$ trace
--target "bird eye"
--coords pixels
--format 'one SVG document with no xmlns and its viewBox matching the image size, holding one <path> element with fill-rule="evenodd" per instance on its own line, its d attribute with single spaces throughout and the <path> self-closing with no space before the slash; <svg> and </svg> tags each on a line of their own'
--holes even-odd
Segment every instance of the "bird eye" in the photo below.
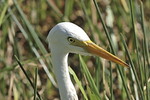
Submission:
<svg viewBox="0 0 150 100">
<path fill-rule="evenodd" d="M 75 41 L 72 37 L 68 37 L 68 41 L 72 43 L 76 42 Z"/>
</svg>

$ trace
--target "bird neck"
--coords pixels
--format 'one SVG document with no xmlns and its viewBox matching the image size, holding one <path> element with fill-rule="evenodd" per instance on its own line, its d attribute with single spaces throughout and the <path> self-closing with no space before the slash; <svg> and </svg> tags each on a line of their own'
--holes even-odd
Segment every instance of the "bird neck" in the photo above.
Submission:
<svg viewBox="0 0 150 100">
<path fill-rule="evenodd" d="M 68 69 L 68 62 L 67 64 L 68 57 L 68 53 L 62 52 L 61 50 L 59 51 L 55 50 L 53 51 L 52 49 L 51 53 L 52 55 L 51 54 L 52 58 L 52 62 L 54 69 L 54 71 L 58 85 L 60 95 L 61 99 L 62 100 L 78 100 L 76 92 L 74 87 L 71 81 Z"/>
</svg>

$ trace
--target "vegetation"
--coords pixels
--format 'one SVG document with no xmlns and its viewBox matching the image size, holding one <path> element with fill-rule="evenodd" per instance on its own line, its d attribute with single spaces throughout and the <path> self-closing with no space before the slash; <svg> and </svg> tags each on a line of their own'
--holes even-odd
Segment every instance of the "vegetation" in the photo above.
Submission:
<svg viewBox="0 0 150 100">
<path fill-rule="evenodd" d="M 91 40 L 105 49 L 116 55 L 130 65 L 130 68 L 124 68 L 111 62 L 110 62 L 98 57 L 83 56 L 75 54 L 69 54 L 69 69 L 72 80 L 75 86 L 80 100 L 103 100 L 107 99 L 114 100 L 150 100 L 150 50 L 150 29 L 150 0 L 142 0 L 144 1 L 136 0 L 0 0 L 0 99 L 3 100 L 41 100 L 53 100 L 60 99 L 51 61 L 50 53 L 46 39 L 50 29 L 59 22 L 68 21 L 75 23 L 84 29 L 87 33 Z"/>
</svg>

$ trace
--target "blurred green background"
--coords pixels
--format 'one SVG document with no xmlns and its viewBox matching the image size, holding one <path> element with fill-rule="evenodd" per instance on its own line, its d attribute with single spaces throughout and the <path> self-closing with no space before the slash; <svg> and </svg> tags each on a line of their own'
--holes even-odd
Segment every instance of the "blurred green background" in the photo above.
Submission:
<svg viewBox="0 0 150 100">
<path fill-rule="evenodd" d="M 123 68 L 115 64 L 98 57 L 79 56 L 75 54 L 70 54 L 68 62 L 70 67 L 73 69 L 76 74 L 71 75 L 72 79 L 77 91 L 80 100 L 100 100 L 150 100 L 150 59 L 149 55 L 150 49 L 150 0 L 95 0 L 25 0 L 0 0 L 0 100 L 31 100 L 35 98 L 34 94 L 35 88 L 33 89 L 27 78 L 17 62 L 14 55 L 16 55 L 20 61 L 28 76 L 37 87 L 37 90 L 43 100 L 59 100 L 59 95 L 52 67 L 50 52 L 46 38 L 51 28 L 58 23 L 64 21 L 70 21 L 82 27 L 91 39 L 94 42 L 110 52 L 114 53 L 120 58 L 128 63 L 132 68 Z M 77 76 L 81 83 L 81 88 L 79 88 L 79 84 L 75 78 Z M 96 86 L 96 91 L 98 91 L 98 97 L 95 91 L 93 86 Z M 88 70 L 87 72 L 85 68 L 84 62 L 87 66 Z M 89 81 L 89 73 L 93 77 Z M 38 73 L 35 72 L 36 68 L 38 68 Z M 37 77 L 37 81 L 35 83 L 35 76 Z M 94 85 L 90 83 L 94 80 Z M 83 91 L 81 92 L 82 87 Z M 36 99 L 40 99 L 36 97 Z"/>
</svg>

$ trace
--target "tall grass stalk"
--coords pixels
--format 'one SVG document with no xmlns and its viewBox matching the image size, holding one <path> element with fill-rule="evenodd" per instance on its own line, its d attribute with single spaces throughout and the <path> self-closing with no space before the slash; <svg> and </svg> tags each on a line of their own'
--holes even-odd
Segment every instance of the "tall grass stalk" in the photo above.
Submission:
<svg viewBox="0 0 150 100">
<path fill-rule="evenodd" d="M 17 9 L 19 13 L 26 25 L 30 32 L 32 37 L 34 40 L 36 44 L 39 48 L 43 54 L 44 55 L 48 53 L 45 48 L 38 36 L 34 29 L 30 23 L 25 16 L 25 15 L 22 10 L 19 6 L 19 5 L 16 0 L 13 0 Z M 51 68 L 50 64 L 51 65 L 49 61 L 51 61 L 50 57 L 46 58 L 49 60 L 47 61 L 49 65 L 50 68 Z"/>
<path fill-rule="evenodd" d="M 17 62 L 24 74 L 28 80 L 33 89 L 35 90 L 34 84 L 33 84 L 25 70 L 22 65 L 20 61 L 16 55 L 15 58 Z M 39 99 L 42 100 L 42 99 L 39 93 L 37 92 L 39 91 L 36 92 Z"/>
<path fill-rule="evenodd" d="M 110 93 L 111 95 L 110 100 L 114 100 L 113 91 L 113 80 L 112 75 L 113 77 L 112 72 L 112 65 L 110 61 Z"/>
<path fill-rule="evenodd" d="M 94 32 L 94 26 L 90 19 L 88 15 L 87 9 L 85 5 L 85 1 L 83 0 L 81 0 L 81 6 L 83 10 L 85 17 L 87 21 L 87 23 L 92 33 L 95 33 Z M 93 39 L 94 38 L 93 34 L 90 35 L 92 35 L 91 38 Z"/>
<path fill-rule="evenodd" d="M 143 4 L 141 0 L 140 2 L 140 6 L 141 16 L 142 22 L 141 20 L 142 24 L 141 22 L 142 28 L 142 29 L 144 37 L 143 47 L 144 49 L 143 48 L 144 54 L 143 53 L 144 63 L 144 67 L 145 75 L 144 73 L 145 78 L 146 88 L 146 96 L 147 100 L 149 100 L 150 99 L 149 94 L 149 89 L 150 89 L 148 85 L 148 80 L 147 82 L 149 73 L 148 69 L 148 66 L 150 66 L 149 58 L 148 45 L 147 46 L 148 43 L 146 37 L 145 25 L 144 20 L 144 15 Z M 146 61 L 147 63 L 147 68 L 146 65 Z"/>
<path fill-rule="evenodd" d="M 113 54 L 115 54 L 114 46 L 109 34 L 106 26 L 102 17 L 100 10 L 96 1 L 97 0 L 93 0 L 98 13 L 99 17 L 101 21 L 106 35 L 109 42 L 110 46 L 111 49 Z M 123 74 L 120 67 L 119 66 L 118 64 L 117 67 L 121 76 L 122 82 L 123 80 L 123 85 L 125 89 L 128 99 L 131 100 L 131 97 L 129 92 L 125 81 L 124 78 Z"/>
<path fill-rule="evenodd" d="M 95 73 L 95 83 L 98 89 L 101 87 L 100 84 L 101 79 L 100 81 L 101 77 L 100 79 L 101 73 L 101 68 L 102 64 L 100 62 L 100 58 L 97 57 L 96 60 L 96 66 L 97 64 L 96 69 L 97 69 Z"/>
<path fill-rule="evenodd" d="M 35 72 L 34 83 L 34 100 L 36 100 L 37 88 L 37 78 L 38 72 L 38 68 L 35 68 Z"/>
<path fill-rule="evenodd" d="M 83 87 L 80 80 L 78 78 L 74 71 L 70 68 L 72 67 L 69 67 L 69 71 L 72 76 L 73 74 L 73 77 L 78 86 L 81 91 L 83 95 L 85 100 L 88 100 L 88 98 L 86 94 L 86 92 Z"/>
<path fill-rule="evenodd" d="M 134 33 L 134 38 L 136 50 L 137 58 L 138 64 L 141 72 L 141 68 L 139 59 L 140 57 L 139 56 L 138 45 L 136 33 L 135 25 L 134 21 L 135 22 L 134 20 L 133 7 L 132 1 L 133 2 L 132 0 L 129 0 L 130 9 L 131 17 L 131 21 Z M 132 66 L 133 72 L 135 76 L 136 81 L 138 86 L 141 97 L 142 100 L 144 100 L 144 97 L 142 89 L 140 85 L 140 84 L 136 71 L 134 66 Z"/>
<path fill-rule="evenodd" d="M 60 17 L 60 18 L 64 16 L 63 15 L 61 11 L 59 9 L 53 2 L 52 0 L 45 0 L 50 7 L 55 11 L 56 15 Z"/>
<path fill-rule="evenodd" d="M 11 9 L 9 7 L 8 11 L 10 14 L 12 18 L 15 22 L 21 31 L 25 38 L 28 42 L 30 47 L 34 53 L 37 57 L 38 58 L 40 58 L 40 54 L 39 54 L 37 49 L 34 47 L 33 43 L 29 37 L 27 33 L 20 23 L 19 22 L 16 17 L 13 13 Z M 39 61 L 43 67 L 46 73 L 51 81 L 55 87 L 57 87 L 56 83 L 54 79 L 50 73 L 46 65 L 42 59 L 39 59 Z"/>
<path fill-rule="evenodd" d="M 3 20 L 5 16 L 8 6 L 8 3 L 5 3 L 5 5 L 1 13 L 0 20 L 0 27 L 3 22 Z"/>
<path fill-rule="evenodd" d="M 72 9 L 73 11 L 73 6 L 74 0 L 66 0 L 65 2 L 65 6 L 64 19 L 67 21 L 70 19 L 68 18 L 71 14 L 73 12 Z"/>
<path fill-rule="evenodd" d="M 88 69 L 87 70 L 87 66 L 84 61 L 82 57 L 79 55 L 79 59 L 81 64 L 81 68 L 86 77 L 88 82 L 91 89 L 91 93 L 93 93 L 93 95 L 96 95 L 92 97 L 96 99 L 93 100 L 101 100 L 101 98 L 99 94 L 99 92 L 92 77 Z"/>
</svg>

